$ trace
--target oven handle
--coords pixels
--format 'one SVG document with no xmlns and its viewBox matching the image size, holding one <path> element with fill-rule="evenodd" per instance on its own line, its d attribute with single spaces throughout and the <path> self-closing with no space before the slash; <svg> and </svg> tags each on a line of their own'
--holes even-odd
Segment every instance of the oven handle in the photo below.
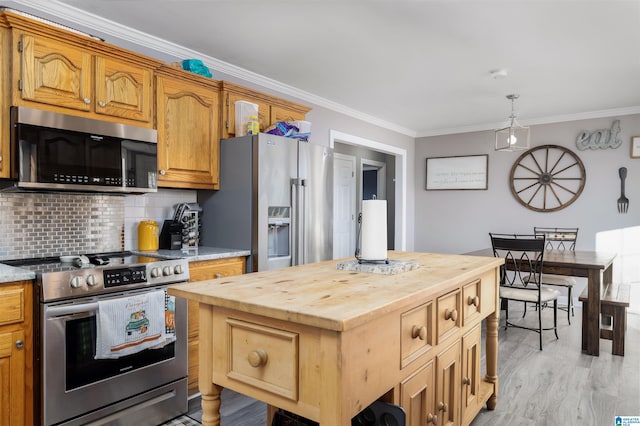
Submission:
<svg viewBox="0 0 640 426">
<path fill-rule="evenodd" d="M 71 305 L 57 306 L 47 307 L 45 310 L 45 317 L 47 318 L 64 316 L 77 314 L 84 313 L 88 313 L 93 312 L 98 310 L 98 301 L 93 303 L 87 303 Z"/>
</svg>

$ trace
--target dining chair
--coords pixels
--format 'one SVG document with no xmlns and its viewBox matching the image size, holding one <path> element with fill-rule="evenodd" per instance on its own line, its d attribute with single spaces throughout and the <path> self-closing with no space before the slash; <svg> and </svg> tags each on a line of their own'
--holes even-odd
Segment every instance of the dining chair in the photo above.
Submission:
<svg viewBox="0 0 640 426">
<path fill-rule="evenodd" d="M 505 234 L 489 233 L 491 240 L 494 256 L 505 258 L 505 263 L 501 267 L 499 292 L 502 304 L 505 311 L 505 329 L 513 327 L 536 331 L 539 335 L 540 350 L 542 350 L 542 330 L 553 330 L 557 339 L 557 299 L 559 295 L 559 291 L 555 289 L 541 285 L 541 272 L 543 264 L 543 257 L 546 243 L 544 235 Z M 542 322 L 542 308 L 538 309 L 538 327 L 525 326 L 523 319 L 518 323 L 512 322 L 509 318 L 509 301 L 515 301 L 529 303 L 534 303 L 539 307 L 547 305 L 553 301 L 553 327 L 544 328 Z"/>
<path fill-rule="evenodd" d="M 575 246 L 578 232 L 578 228 L 539 227 L 534 227 L 534 234 L 544 234 L 546 243 L 545 250 L 570 251 L 575 251 Z M 574 316 L 574 305 L 572 295 L 573 287 L 577 284 L 574 277 L 542 273 L 540 282 L 544 285 L 566 288 L 568 301 L 566 307 L 559 306 L 559 309 L 566 310 L 567 314 L 568 323 L 571 324 L 571 317 Z"/>
</svg>

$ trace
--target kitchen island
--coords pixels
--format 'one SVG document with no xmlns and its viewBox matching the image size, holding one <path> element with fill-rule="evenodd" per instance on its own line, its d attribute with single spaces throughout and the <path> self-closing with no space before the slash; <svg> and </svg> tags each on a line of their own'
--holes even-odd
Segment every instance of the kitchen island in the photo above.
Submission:
<svg viewBox="0 0 640 426">
<path fill-rule="evenodd" d="M 202 400 L 204 426 L 219 425 L 220 391 L 225 387 L 318 422 L 322 426 L 351 425 L 351 418 L 378 399 L 404 406 L 408 424 L 469 424 L 486 402 L 489 409 L 495 408 L 498 387 L 497 366 L 498 282 L 501 258 L 402 252 L 388 252 L 393 261 L 418 263 L 418 269 L 396 274 L 370 273 L 338 270 L 336 260 L 222 279 L 171 286 L 168 293 L 199 302 L 200 328 L 200 365 L 199 384 Z M 481 366 L 481 324 L 486 323 L 485 366 Z"/>
</svg>

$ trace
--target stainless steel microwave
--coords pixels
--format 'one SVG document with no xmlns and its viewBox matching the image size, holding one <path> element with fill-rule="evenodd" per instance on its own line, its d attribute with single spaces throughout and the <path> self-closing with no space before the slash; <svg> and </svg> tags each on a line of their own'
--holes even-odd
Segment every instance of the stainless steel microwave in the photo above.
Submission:
<svg viewBox="0 0 640 426">
<path fill-rule="evenodd" d="M 11 140 L 13 185 L 19 189 L 79 191 L 121 193 L 144 193 L 157 191 L 157 130 L 97 120 L 23 107 L 11 107 Z"/>
</svg>

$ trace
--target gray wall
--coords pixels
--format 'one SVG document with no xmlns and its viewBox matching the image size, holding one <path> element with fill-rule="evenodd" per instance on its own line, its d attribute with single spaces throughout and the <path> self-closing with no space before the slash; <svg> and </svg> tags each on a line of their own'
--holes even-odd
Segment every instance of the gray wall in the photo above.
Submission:
<svg viewBox="0 0 640 426">
<path fill-rule="evenodd" d="M 630 158 L 630 144 L 632 136 L 640 135 L 640 115 L 623 116 L 531 126 L 531 147 L 547 144 L 561 145 L 573 151 L 583 161 L 586 171 L 586 183 L 582 194 L 573 204 L 559 211 L 545 213 L 532 211 L 519 204 L 510 191 L 509 176 L 511 167 L 522 152 L 494 152 L 494 131 L 488 131 L 416 139 L 415 175 L 416 205 L 415 250 L 451 253 L 461 253 L 489 246 L 488 232 L 531 232 L 533 226 L 580 227 L 577 250 L 594 250 L 597 232 L 638 226 L 640 222 L 640 159 Z M 427 157 L 489 153 L 488 190 L 470 190 L 425 191 L 425 165 Z M 615 118 L 620 120 L 622 146 L 617 149 L 579 151 L 574 143 L 580 131 L 610 128 Z M 627 166 L 626 195 L 631 200 L 627 215 L 618 213 L 616 201 L 620 194 L 618 167 Z"/>
</svg>

